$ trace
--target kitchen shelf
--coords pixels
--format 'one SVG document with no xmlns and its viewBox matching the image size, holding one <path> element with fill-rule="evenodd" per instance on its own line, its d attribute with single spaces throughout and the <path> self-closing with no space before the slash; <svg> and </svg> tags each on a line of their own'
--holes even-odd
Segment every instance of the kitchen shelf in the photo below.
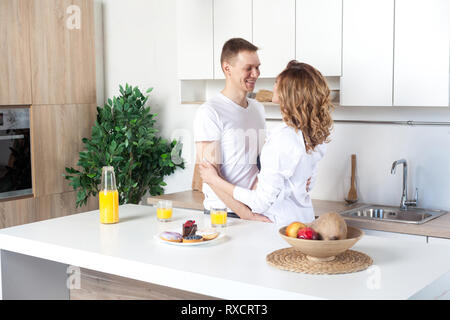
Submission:
<svg viewBox="0 0 450 320">
<path fill-rule="evenodd" d="M 204 103 L 206 101 L 182 101 L 181 104 L 195 104 L 200 105 Z"/>
</svg>

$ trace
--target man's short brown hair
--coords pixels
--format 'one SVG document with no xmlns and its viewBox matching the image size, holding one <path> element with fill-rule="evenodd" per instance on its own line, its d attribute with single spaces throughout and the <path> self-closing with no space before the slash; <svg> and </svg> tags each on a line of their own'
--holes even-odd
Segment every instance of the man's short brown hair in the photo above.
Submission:
<svg viewBox="0 0 450 320">
<path fill-rule="evenodd" d="M 248 41 L 244 39 L 240 38 L 232 38 L 225 42 L 225 43 L 222 50 L 221 57 L 221 64 L 222 66 L 224 61 L 230 62 L 232 58 L 233 58 L 238 55 L 239 52 L 244 51 L 256 52 L 259 48 L 257 47 Z"/>
</svg>

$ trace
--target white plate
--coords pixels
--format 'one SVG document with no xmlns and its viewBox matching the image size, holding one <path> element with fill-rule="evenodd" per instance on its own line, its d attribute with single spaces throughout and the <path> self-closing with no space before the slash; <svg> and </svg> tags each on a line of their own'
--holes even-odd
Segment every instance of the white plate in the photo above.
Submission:
<svg viewBox="0 0 450 320">
<path fill-rule="evenodd" d="M 166 244 L 178 246 L 193 246 L 204 245 L 208 244 L 213 243 L 222 238 L 225 236 L 223 232 L 219 232 L 219 235 L 215 238 L 211 240 L 205 240 L 197 242 L 186 243 L 180 242 L 174 242 L 168 241 L 161 239 L 159 234 L 154 236 L 159 242 Z M 167 230 L 170 232 L 176 232 L 178 231 L 173 231 Z"/>
</svg>

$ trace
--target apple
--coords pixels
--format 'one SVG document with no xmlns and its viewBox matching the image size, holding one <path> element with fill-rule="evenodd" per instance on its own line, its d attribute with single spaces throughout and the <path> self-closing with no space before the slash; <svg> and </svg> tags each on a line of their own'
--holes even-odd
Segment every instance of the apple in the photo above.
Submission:
<svg viewBox="0 0 450 320">
<path fill-rule="evenodd" d="M 314 240 L 318 240 L 319 238 L 318 234 L 313 229 L 309 227 L 304 227 L 306 228 L 299 229 L 297 234 L 297 238 L 301 239 Z"/>
<path fill-rule="evenodd" d="M 292 222 L 291 224 L 286 227 L 286 234 L 287 236 L 296 238 L 299 230 L 306 228 L 306 225 L 300 222 Z"/>
</svg>

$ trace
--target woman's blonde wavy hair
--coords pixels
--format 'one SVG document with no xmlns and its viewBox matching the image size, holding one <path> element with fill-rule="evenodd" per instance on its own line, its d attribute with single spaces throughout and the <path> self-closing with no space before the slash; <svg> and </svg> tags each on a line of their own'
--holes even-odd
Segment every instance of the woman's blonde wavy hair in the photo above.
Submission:
<svg viewBox="0 0 450 320">
<path fill-rule="evenodd" d="M 326 81 L 320 72 L 310 65 L 293 60 L 289 62 L 285 70 L 278 75 L 277 80 L 277 88 L 282 116 L 284 121 L 288 126 L 292 127 L 297 131 L 301 129 L 304 139 L 306 150 L 309 154 L 318 145 L 329 142 L 329 138 L 333 124 L 333 120 L 331 116 L 331 112 L 334 108 L 330 100 L 330 91 Z"/>
</svg>

